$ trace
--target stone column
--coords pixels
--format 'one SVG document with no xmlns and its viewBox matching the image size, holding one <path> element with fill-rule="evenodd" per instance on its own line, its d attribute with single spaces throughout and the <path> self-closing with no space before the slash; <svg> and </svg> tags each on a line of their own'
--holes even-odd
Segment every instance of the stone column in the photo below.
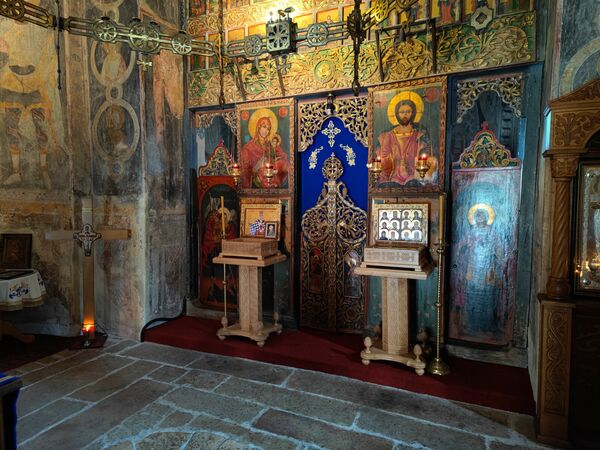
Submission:
<svg viewBox="0 0 600 450">
<path fill-rule="evenodd" d="M 552 156 L 551 169 L 555 187 L 553 218 L 551 266 L 549 278 L 547 282 L 546 291 L 547 296 L 554 299 L 568 299 L 571 291 L 571 286 L 569 273 L 570 263 L 571 220 L 572 198 L 572 181 L 577 171 L 578 157 L 560 157 Z"/>
</svg>

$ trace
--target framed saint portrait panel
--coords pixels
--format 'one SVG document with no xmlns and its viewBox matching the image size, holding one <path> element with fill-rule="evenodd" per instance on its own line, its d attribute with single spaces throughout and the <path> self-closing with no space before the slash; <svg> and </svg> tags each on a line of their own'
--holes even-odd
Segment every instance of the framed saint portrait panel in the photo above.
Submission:
<svg viewBox="0 0 600 450">
<path fill-rule="evenodd" d="M 294 99 L 284 99 L 272 101 L 256 102 L 238 105 L 237 109 L 238 121 L 238 150 L 241 173 L 240 185 L 243 193 L 269 193 L 278 194 L 292 192 L 294 185 L 294 121 Z"/>
<path fill-rule="evenodd" d="M 273 239 L 277 239 L 278 223 L 279 222 L 266 222 L 265 225 L 265 238 Z"/>
<path fill-rule="evenodd" d="M 279 232 L 282 213 L 282 208 L 280 203 L 259 204 L 252 204 L 241 202 L 241 218 L 240 233 L 241 237 L 279 238 Z"/>
<path fill-rule="evenodd" d="M 381 172 L 375 177 L 371 177 L 370 188 L 372 192 L 431 192 L 443 190 L 444 182 L 445 128 L 447 82 L 445 77 L 432 77 L 424 79 L 414 80 L 374 88 L 369 91 L 369 146 L 381 163 Z"/>
<path fill-rule="evenodd" d="M 400 244 L 407 244 L 428 245 L 429 203 L 384 203 L 384 204 L 372 204 L 371 229 L 371 237 L 370 241 L 373 245 L 380 246 Z"/>
</svg>

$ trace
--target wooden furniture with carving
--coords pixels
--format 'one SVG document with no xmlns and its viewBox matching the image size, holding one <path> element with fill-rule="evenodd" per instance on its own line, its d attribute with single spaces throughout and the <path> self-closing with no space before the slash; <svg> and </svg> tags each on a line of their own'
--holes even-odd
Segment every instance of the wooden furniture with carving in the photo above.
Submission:
<svg viewBox="0 0 600 450">
<path fill-rule="evenodd" d="M 365 349 L 360 353 L 363 364 L 368 365 L 371 360 L 384 360 L 398 362 L 413 368 L 418 375 L 423 375 L 427 364 L 421 356 L 422 352 L 421 346 L 417 343 L 413 348 L 411 353 L 409 349 L 409 306 L 408 279 L 426 279 L 433 269 L 428 263 L 421 267 L 412 269 L 387 267 L 381 264 L 377 264 L 371 261 L 362 263 L 354 272 L 359 275 L 376 276 L 381 277 L 382 289 L 382 334 L 381 339 L 373 339 L 369 336 L 364 339 Z M 397 255 L 400 259 L 404 258 L 411 259 L 410 255 Z M 396 249 L 398 253 L 404 249 Z M 419 255 L 413 255 L 420 259 Z"/>
<path fill-rule="evenodd" d="M 263 346 L 270 333 L 275 332 L 281 335 L 282 325 L 278 323 L 278 312 L 273 313 L 274 323 L 271 325 L 264 325 L 262 318 L 262 268 L 267 267 L 286 260 L 286 256 L 277 251 L 275 246 L 275 254 L 268 255 L 273 249 L 272 245 L 274 241 L 254 238 L 250 239 L 241 238 L 238 240 L 224 241 L 223 250 L 221 254 L 213 259 L 213 263 L 239 266 L 239 302 L 238 307 L 239 321 L 233 325 L 227 326 L 226 321 L 216 334 L 222 340 L 229 336 L 243 336 L 256 341 L 259 348 Z M 236 241 L 243 244 L 242 246 L 236 245 Z M 249 249 L 248 246 L 255 247 Z"/>
</svg>

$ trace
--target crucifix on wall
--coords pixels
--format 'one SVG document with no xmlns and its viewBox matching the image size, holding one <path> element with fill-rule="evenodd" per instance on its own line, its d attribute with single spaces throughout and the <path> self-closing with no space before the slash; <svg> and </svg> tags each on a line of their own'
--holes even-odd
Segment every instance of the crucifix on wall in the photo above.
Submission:
<svg viewBox="0 0 600 450">
<path fill-rule="evenodd" d="M 112 240 L 125 240 L 131 238 L 131 230 L 127 229 L 115 229 L 95 231 L 92 226 L 92 211 L 91 207 L 82 207 L 83 228 L 79 231 L 60 230 L 46 232 L 45 238 L 48 240 L 66 240 L 71 239 L 77 241 L 84 250 L 83 283 L 83 319 L 82 330 L 83 338 L 81 342 L 75 344 L 75 348 L 94 348 L 101 347 L 104 343 L 106 339 L 106 335 L 102 333 L 97 333 L 96 327 L 95 316 L 94 279 L 94 266 L 93 251 L 94 243 L 99 240 L 109 241 Z"/>
</svg>

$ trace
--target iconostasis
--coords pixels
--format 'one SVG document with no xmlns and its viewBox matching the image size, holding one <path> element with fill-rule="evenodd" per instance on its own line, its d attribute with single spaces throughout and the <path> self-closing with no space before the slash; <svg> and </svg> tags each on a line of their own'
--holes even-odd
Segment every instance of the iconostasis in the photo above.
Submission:
<svg viewBox="0 0 600 450">
<path fill-rule="evenodd" d="M 437 54 L 438 75 L 430 72 L 432 66 L 413 67 L 411 73 L 394 70 L 390 61 L 374 57 L 361 60 L 361 95 L 350 95 L 351 76 L 342 74 L 347 60 L 322 56 L 343 53 L 345 44 L 289 55 L 287 75 L 270 72 L 268 61 L 260 61 L 257 71 L 244 78 L 244 89 L 225 76 L 225 96 L 230 108 L 215 110 L 217 86 L 212 78 L 212 61 L 196 59 L 189 63 L 188 106 L 192 108 L 190 161 L 197 172 L 199 252 L 197 307 L 222 308 L 222 273 L 211 273 L 209 261 L 219 250 L 218 240 L 202 237 L 210 228 L 210 211 L 219 211 L 218 199 L 223 195 L 227 214 L 227 233 L 239 233 L 239 203 L 282 204 L 282 217 L 278 225 L 279 249 L 289 258 L 263 271 L 263 293 L 271 296 L 285 326 L 304 326 L 351 333 L 376 333 L 381 321 L 381 284 L 377 277 L 360 277 L 353 272 L 363 259 L 365 246 L 425 246 L 433 268 L 429 278 L 412 283 L 410 320 L 411 340 L 422 329 L 436 336 L 437 253 L 442 237 L 446 246 L 446 268 L 443 274 L 443 337 L 454 354 L 515 365 L 526 365 L 526 331 L 530 298 L 531 216 L 536 165 L 540 85 L 540 69 L 534 65 L 511 71 L 501 68 L 510 61 L 533 62 L 534 26 L 520 28 L 521 52 L 510 56 L 492 44 L 516 24 L 536 14 L 520 2 L 500 2 L 490 5 L 495 15 L 478 36 L 496 32 L 493 43 L 471 48 L 469 55 L 447 54 L 440 47 L 450 30 L 469 29 L 472 2 L 426 2 L 440 25 Z M 268 4 L 226 4 L 224 24 L 230 40 L 261 32 Z M 208 37 L 216 6 L 192 1 L 189 27 L 198 31 L 204 26 Z M 447 194 L 444 236 L 440 236 L 440 193 Z M 493 67 L 475 76 L 459 74 L 473 67 Z M 330 8 L 336 20 L 344 16 L 347 4 Z M 228 283 L 228 300 L 234 309 L 236 283 Z M 308 12 L 312 22 L 323 19 L 323 7 Z M 246 18 L 254 16 L 258 27 L 231 28 L 234 23 L 254 23 Z M 296 10 L 299 26 L 304 13 Z M 339 96 L 324 96 L 332 89 Z"/>
</svg>

